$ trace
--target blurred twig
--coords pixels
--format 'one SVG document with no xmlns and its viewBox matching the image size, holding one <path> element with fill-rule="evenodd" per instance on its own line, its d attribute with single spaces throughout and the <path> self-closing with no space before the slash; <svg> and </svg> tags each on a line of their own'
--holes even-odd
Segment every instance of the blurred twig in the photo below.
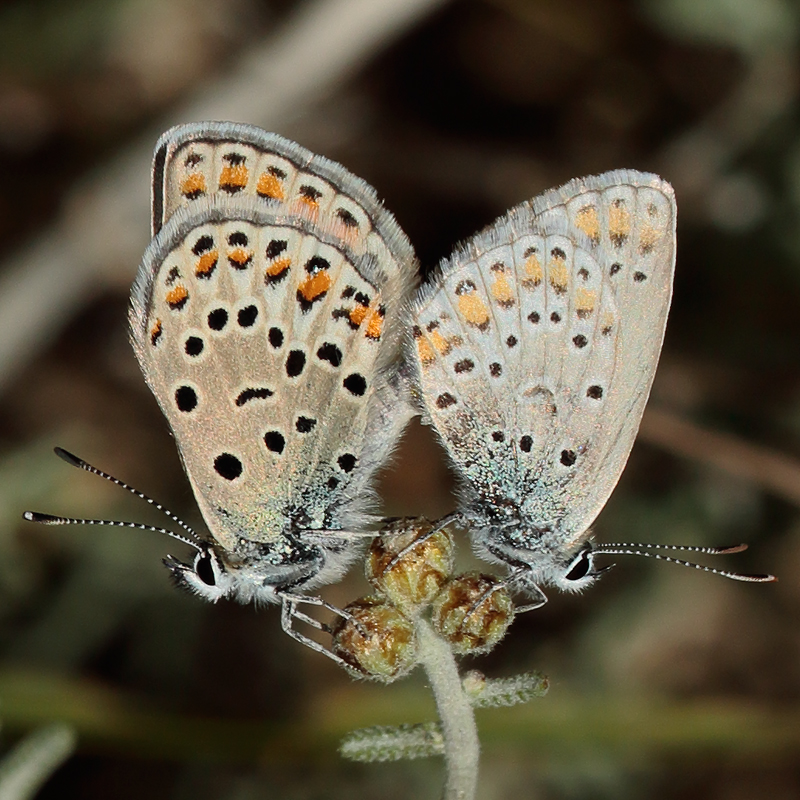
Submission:
<svg viewBox="0 0 800 800">
<path fill-rule="evenodd" d="M 268 41 L 244 55 L 231 75 L 202 88 L 112 161 L 91 175 L 66 198 L 62 215 L 34 241 L 25 245 L 0 270 L 0 386 L 68 321 L 81 302 L 124 274 L 129 282 L 148 240 L 149 166 L 153 145 L 159 132 L 176 123 L 202 119 L 245 121 L 275 129 L 298 115 L 420 19 L 443 4 L 442 0 L 316 0 L 303 4 L 299 12 Z"/>
<path fill-rule="evenodd" d="M 71 728 L 60 724 L 54 724 L 40 729 L 24 739 L 0 762 L 0 797 L 4 800 L 27 800 L 33 797 L 50 776 L 74 751 L 76 743 L 75 733 Z"/>
<path fill-rule="evenodd" d="M 793 503 L 800 505 L 800 461 L 767 448 L 749 443 L 729 434 L 709 430 L 668 411 L 650 406 L 644 416 L 639 433 L 642 440 L 661 447 L 674 454 L 714 466 L 754 484 Z"/>
</svg>

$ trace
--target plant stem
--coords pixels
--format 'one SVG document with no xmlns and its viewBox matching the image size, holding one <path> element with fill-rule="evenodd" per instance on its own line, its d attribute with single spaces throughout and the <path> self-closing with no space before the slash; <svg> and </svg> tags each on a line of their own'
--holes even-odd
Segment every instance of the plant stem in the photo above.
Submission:
<svg viewBox="0 0 800 800">
<path fill-rule="evenodd" d="M 472 708 L 462 688 L 460 677 L 453 654 L 448 644 L 434 633 L 429 623 L 421 618 L 416 623 L 421 662 L 427 673 L 437 706 L 444 736 L 447 777 L 443 800 L 474 800 L 476 792 L 479 756 L 479 741 Z"/>
</svg>

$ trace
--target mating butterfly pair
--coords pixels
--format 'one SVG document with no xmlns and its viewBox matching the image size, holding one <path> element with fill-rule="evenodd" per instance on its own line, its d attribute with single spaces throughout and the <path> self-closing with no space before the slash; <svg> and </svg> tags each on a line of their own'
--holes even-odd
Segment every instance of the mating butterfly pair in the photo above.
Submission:
<svg viewBox="0 0 800 800">
<path fill-rule="evenodd" d="M 578 590 L 596 579 L 595 553 L 641 552 L 632 545 L 595 546 L 587 532 L 619 479 L 634 441 L 657 366 L 669 308 L 675 257 L 676 204 L 671 186 L 653 174 L 622 170 L 572 182 L 520 205 L 456 250 L 418 291 L 416 259 L 411 244 L 371 187 L 340 166 L 283 138 L 240 123 L 199 123 L 171 128 L 156 144 L 152 178 L 152 236 L 132 291 L 130 321 L 133 346 L 145 378 L 169 422 L 210 535 L 203 538 L 172 516 L 185 533 L 166 532 L 197 549 L 192 566 L 169 557 L 165 562 L 178 582 L 205 598 L 282 603 L 282 625 L 293 637 L 311 643 L 293 628 L 294 618 L 316 624 L 297 608 L 304 603 L 328 605 L 305 592 L 338 579 L 361 551 L 361 540 L 375 535 L 371 483 L 415 413 L 434 428 L 460 481 L 458 512 L 445 519 L 469 530 L 479 555 L 511 569 L 514 586 L 543 604 L 542 584 Z M 82 521 L 27 512 L 29 520 L 55 524 Z M 63 458 L 89 471 L 100 472 L 63 450 Z M 711 570 L 743 581 L 772 579 Z"/>
</svg>

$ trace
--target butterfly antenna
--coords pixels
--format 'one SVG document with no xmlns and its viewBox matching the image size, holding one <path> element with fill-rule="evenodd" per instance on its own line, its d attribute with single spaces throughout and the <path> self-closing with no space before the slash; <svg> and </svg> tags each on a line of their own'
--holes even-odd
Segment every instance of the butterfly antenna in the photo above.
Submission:
<svg viewBox="0 0 800 800">
<path fill-rule="evenodd" d="M 93 525 L 107 525 L 119 527 L 129 527 L 141 530 L 148 530 L 168 535 L 193 547 L 202 552 L 201 539 L 193 529 L 167 508 L 128 484 L 108 474 L 60 447 L 55 447 L 54 451 L 56 455 L 69 464 L 100 477 L 122 488 L 156 508 L 179 526 L 187 533 L 188 538 L 167 529 L 138 523 L 109 520 L 104 520 L 60 517 L 36 512 L 27 511 L 23 514 L 23 518 L 29 521 L 50 525 L 82 524 Z"/>
<path fill-rule="evenodd" d="M 734 580 L 746 582 L 773 582 L 778 580 L 774 575 L 757 575 L 743 574 L 714 568 L 655 552 L 648 552 L 652 550 L 660 550 L 693 552 L 711 555 L 724 555 L 741 552 L 747 549 L 747 545 L 743 544 L 720 548 L 695 546 L 663 545 L 657 545 L 651 544 L 639 545 L 628 543 L 616 543 L 595 547 L 593 554 L 626 555 L 633 555 L 651 558 L 692 568 Z"/>
<path fill-rule="evenodd" d="M 204 552 L 202 546 L 193 540 L 167 529 L 140 523 L 125 521 L 62 517 L 38 512 L 27 511 L 23 513 L 23 518 L 28 521 L 48 525 L 69 525 L 78 524 L 133 528 L 139 530 L 145 530 L 165 534 L 194 548 L 200 552 Z"/>
<path fill-rule="evenodd" d="M 606 545 L 599 545 L 593 548 L 593 552 L 604 552 L 609 548 L 619 549 L 622 548 L 627 548 L 651 550 L 661 550 L 689 552 L 712 555 L 727 555 L 742 552 L 748 549 L 748 545 L 744 543 L 725 547 L 693 546 L 644 543 L 610 543 Z"/>
</svg>

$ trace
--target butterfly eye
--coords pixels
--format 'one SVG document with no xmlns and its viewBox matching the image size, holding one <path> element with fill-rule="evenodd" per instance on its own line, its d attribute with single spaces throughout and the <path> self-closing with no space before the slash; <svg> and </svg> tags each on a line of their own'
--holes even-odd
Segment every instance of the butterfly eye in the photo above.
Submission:
<svg viewBox="0 0 800 800">
<path fill-rule="evenodd" d="M 582 550 L 572 562 L 568 571 L 565 576 L 565 580 L 574 581 L 582 579 L 587 575 L 592 567 L 591 550 Z"/>
<path fill-rule="evenodd" d="M 210 551 L 206 551 L 199 554 L 195 559 L 194 568 L 196 575 L 208 586 L 216 586 L 216 576 L 212 564 L 212 560 Z"/>
</svg>

